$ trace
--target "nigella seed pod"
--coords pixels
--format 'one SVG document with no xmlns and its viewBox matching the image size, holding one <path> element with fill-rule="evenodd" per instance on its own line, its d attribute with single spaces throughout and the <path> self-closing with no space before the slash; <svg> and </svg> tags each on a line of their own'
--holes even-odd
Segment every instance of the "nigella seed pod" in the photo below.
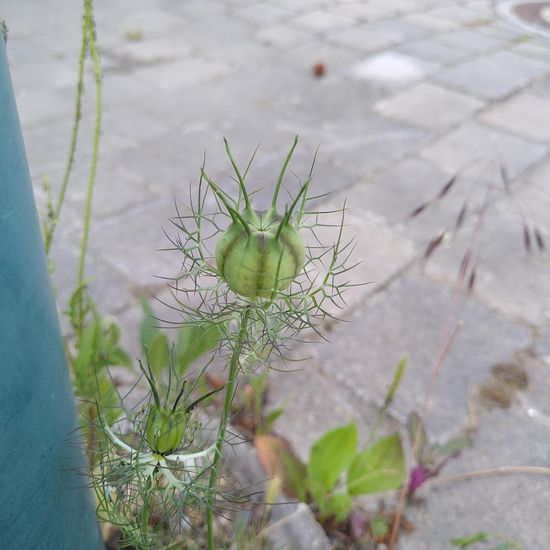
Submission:
<svg viewBox="0 0 550 550">
<path fill-rule="evenodd" d="M 159 408 L 155 404 L 150 408 L 145 427 L 145 439 L 147 444 L 152 451 L 161 455 L 172 453 L 179 448 L 184 437 L 188 419 L 188 415 L 184 410 L 176 411 L 171 410 L 165 406 Z"/>
<path fill-rule="evenodd" d="M 305 245 L 298 231 L 299 221 L 294 227 L 291 222 L 291 215 L 301 200 L 299 219 L 302 213 L 311 176 L 305 181 L 296 197 L 282 216 L 277 212 L 277 201 L 283 177 L 298 140 L 297 135 L 278 177 L 273 196 L 271 206 L 268 210 L 261 212 L 252 209 L 245 182 L 233 158 L 227 140 L 225 140 L 226 151 L 237 176 L 240 189 L 239 200 L 235 201 L 219 188 L 202 170 L 202 174 L 219 201 L 224 205 L 231 218 L 232 222 L 218 241 L 215 252 L 217 274 L 223 279 L 234 292 L 247 298 L 272 298 L 277 292 L 288 288 L 301 271 L 305 261 Z M 244 202 L 244 209 L 240 212 L 239 205 L 241 198 Z"/>
<path fill-rule="evenodd" d="M 268 298 L 274 292 L 286 289 L 300 272 L 304 264 L 305 250 L 303 241 L 296 229 L 272 209 L 265 212 L 257 212 L 248 209 L 228 227 L 217 244 L 215 253 L 218 272 L 234 292 L 248 298 Z"/>
</svg>

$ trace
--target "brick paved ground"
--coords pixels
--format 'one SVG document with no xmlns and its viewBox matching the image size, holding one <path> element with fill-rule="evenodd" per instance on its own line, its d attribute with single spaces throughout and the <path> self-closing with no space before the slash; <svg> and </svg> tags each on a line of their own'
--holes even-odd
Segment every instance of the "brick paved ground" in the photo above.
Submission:
<svg viewBox="0 0 550 550">
<path fill-rule="evenodd" d="M 335 191 L 330 203 L 349 197 L 350 231 L 358 236 L 357 259 L 365 261 L 352 277 L 374 282 L 353 292 L 346 315 L 354 324 L 336 327 L 330 334 L 331 343 L 312 346 L 300 372 L 272 376 L 271 403 L 285 403 L 286 411 L 278 426 L 303 455 L 320 432 L 354 417 L 368 427 L 398 358 L 409 354 L 411 364 L 390 415 L 400 423 L 411 409 L 421 407 L 462 256 L 470 240 L 487 185 L 495 187 L 479 240 L 475 291 L 460 307 L 461 328 L 435 387 L 427 421 L 434 436 L 441 437 L 461 429 L 479 408 L 475 388 L 489 380 L 493 364 L 514 359 L 525 368 L 530 382 L 526 390 L 515 393 L 509 408 L 482 412 L 473 447 L 447 468 L 448 473 L 505 465 L 550 466 L 550 284 L 548 256 L 524 251 L 521 216 L 550 242 L 550 41 L 499 19 L 489 1 L 399 0 L 275 0 L 97 1 L 97 23 L 104 70 L 105 120 L 88 271 L 97 277 L 92 288 L 103 311 L 119 317 L 134 352 L 139 311 L 136 296 L 145 289 L 163 294 L 163 282 L 154 276 L 170 276 L 178 270 L 178 257 L 156 250 L 167 245 L 161 228 L 174 213 L 173 198 L 184 202 L 190 182 L 196 182 L 203 152 L 207 150 L 209 171 L 216 178 L 228 173 L 221 137 L 228 136 L 241 163 L 260 141 L 262 145 L 250 179 L 262 186 L 271 182 L 295 132 L 302 138 L 292 169 L 303 176 L 317 144 L 321 144 L 315 182 L 319 192 Z M 55 188 L 61 179 L 69 139 L 80 32 L 80 2 L 37 0 L 0 6 L 0 15 L 10 27 L 8 52 L 37 200 L 44 202 L 39 183 L 47 175 Z M 418 529 L 402 540 L 401 547 L 410 550 L 447 549 L 449 538 L 482 530 L 515 538 L 530 550 L 550 548 L 549 478 L 512 476 L 465 482 L 425 492 L 426 501 L 408 512 Z M 82 140 L 54 255 L 57 266 L 55 280 L 62 308 L 73 284 L 93 114 L 92 78 L 88 73 Z M 422 258 L 427 243 L 442 230 L 451 229 L 465 200 L 470 206 L 461 233 L 450 235 L 427 263 Z M 457 170 L 461 175 L 445 200 L 412 220 L 407 215 L 425 199 L 434 196 Z M 510 194 L 502 191 L 499 164 L 509 179 Z M 325 77 L 312 77 L 314 63 L 325 65 Z"/>
</svg>

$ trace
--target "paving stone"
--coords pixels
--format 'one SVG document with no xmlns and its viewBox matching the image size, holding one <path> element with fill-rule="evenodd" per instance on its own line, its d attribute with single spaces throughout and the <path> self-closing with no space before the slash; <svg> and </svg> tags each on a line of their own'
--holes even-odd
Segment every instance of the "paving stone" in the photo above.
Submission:
<svg viewBox="0 0 550 550">
<path fill-rule="evenodd" d="M 391 411 L 402 421 L 410 411 L 420 409 L 423 404 L 451 302 L 451 291 L 448 287 L 414 276 L 402 277 L 383 292 L 373 296 L 349 318 L 350 323 L 337 327 L 330 336 L 331 343 L 317 345 L 310 350 L 315 361 L 339 383 L 366 403 L 381 404 L 393 370 L 404 355 L 409 357 L 408 366 Z M 462 428 L 468 415 L 468 396 L 471 386 L 486 379 L 492 365 L 508 358 L 513 351 L 527 346 L 530 340 L 529 333 L 522 327 L 497 317 L 484 307 L 471 300 L 466 300 L 459 309 L 456 320 L 461 323 L 452 347 L 439 373 L 426 418 L 428 428 L 437 438 Z"/>
<path fill-rule="evenodd" d="M 370 0 L 369 5 L 382 10 L 386 11 L 388 15 L 401 14 L 407 13 L 413 11 L 415 11 L 421 7 L 422 1 L 416 2 L 410 0 Z"/>
<path fill-rule="evenodd" d="M 321 152 L 325 147 L 321 144 L 314 168 L 312 181 L 310 187 L 310 196 L 319 196 L 318 200 L 311 201 L 310 205 L 326 210 L 325 204 L 327 200 L 351 187 L 357 180 L 356 176 L 349 172 L 343 167 L 337 165 L 326 155 Z M 289 148 L 289 144 L 276 152 L 267 154 L 263 153 L 261 148 L 249 172 L 248 180 L 253 189 L 258 189 L 254 196 L 254 203 L 260 209 L 265 209 L 270 205 L 275 183 Z M 299 144 L 288 167 L 287 175 L 283 181 L 284 192 L 280 194 L 282 205 L 298 192 L 301 185 L 307 177 L 312 165 L 314 150 L 300 140 Z"/>
<path fill-rule="evenodd" d="M 362 25 L 333 32 L 328 35 L 328 40 L 333 43 L 355 49 L 362 52 L 367 53 L 381 50 L 396 44 L 397 40 L 381 32 L 376 32 L 371 29 L 371 25 Z"/>
<path fill-rule="evenodd" d="M 412 88 L 387 99 L 381 100 L 374 105 L 374 110 L 383 115 L 398 119 L 418 126 L 430 129 L 441 129 L 452 125 L 471 117 L 473 113 L 480 109 L 484 105 L 481 101 L 459 93 L 428 83 L 422 83 Z"/>
<path fill-rule="evenodd" d="M 487 110 L 481 114 L 480 119 L 484 122 L 502 129 L 514 132 L 524 136 L 530 139 L 546 141 L 550 141 L 550 101 L 544 99 L 531 94 L 523 93 L 513 97 L 505 102 L 497 104 Z"/>
<path fill-rule="evenodd" d="M 401 538 L 399 548 L 405 550 L 433 550 L 449 547 L 449 540 L 483 531 L 489 534 L 493 545 L 497 545 L 507 538 L 528 549 L 544 550 L 548 542 L 548 531 L 546 522 L 532 519 L 541 517 L 540 511 L 546 509 L 546 503 L 550 495 L 550 482 L 548 476 L 511 474 L 498 476 L 485 476 L 475 479 L 458 481 L 429 489 L 420 489 L 419 494 L 426 498 L 422 504 L 407 508 L 407 517 L 417 526 L 414 532 Z M 520 416 L 514 411 L 495 411 L 485 416 L 471 448 L 463 451 L 459 457 L 449 462 L 441 475 L 474 471 L 480 469 L 511 466 L 548 466 L 548 461 L 550 429 L 534 420 Z M 516 506 L 521 500 L 522 506 Z"/>
<path fill-rule="evenodd" d="M 542 146 L 474 123 L 468 122 L 423 149 L 421 154 L 451 174 L 467 167 L 469 163 L 481 161 L 495 163 L 501 162 L 509 176 L 513 178 L 531 166 L 545 155 L 546 149 Z M 495 175 L 499 172 L 495 170 Z"/>
<path fill-rule="evenodd" d="M 500 52 L 463 63 L 452 68 L 444 69 L 434 77 L 438 82 L 443 83 L 485 99 L 500 99 L 524 87 L 534 80 L 547 75 L 550 70 L 550 65 L 531 59 L 527 60 L 523 57 L 509 52 Z"/>
<path fill-rule="evenodd" d="M 456 29 L 460 26 L 458 23 L 451 20 L 444 19 L 424 13 L 414 13 L 406 16 L 402 19 L 404 20 L 426 28 L 427 29 L 438 32 L 442 32 Z"/>
<path fill-rule="evenodd" d="M 74 106 L 72 101 L 72 94 L 65 91 L 51 90 L 37 90 L 33 91 L 21 91 L 16 94 L 16 101 L 21 123 L 28 129 L 34 128 L 43 129 L 45 125 L 57 126 L 60 120 L 66 120 L 69 125 L 73 116 Z"/>
<path fill-rule="evenodd" d="M 436 7 L 436 8 L 426 12 L 429 16 L 459 23 L 463 26 L 475 24 L 479 22 L 482 17 L 478 11 L 470 9 L 457 5 L 448 5 L 446 6 Z"/>
<path fill-rule="evenodd" d="M 151 88 L 151 94 L 155 88 L 161 93 L 173 93 L 179 90 L 207 84 L 215 81 L 221 77 L 231 72 L 230 67 L 223 63 L 216 62 L 195 58 L 190 58 L 156 66 L 149 67 L 140 70 L 135 73 L 135 78 Z"/>
<path fill-rule="evenodd" d="M 259 3 L 235 12 L 236 16 L 250 23 L 257 25 L 275 24 L 289 18 L 292 14 L 291 12 L 277 7 Z"/>
<path fill-rule="evenodd" d="M 290 504 L 277 505 L 273 507 L 272 512 L 273 529 L 269 530 L 269 539 L 272 545 L 276 548 L 284 548 L 290 545 L 295 545 L 300 548 L 309 548 L 312 550 L 330 550 L 331 545 L 323 529 L 315 519 L 309 506 L 303 503 L 292 503 Z"/>
<path fill-rule="evenodd" d="M 186 16 L 195 21 L 203 21 L 218 17 L 226 13 L 226 7 L 224 2 L 218 2 L 210 0 L 189 0 L 178 5 L 178 9 Z"/>
<path fill-rule="evenodd" d="M 378 32 L 392 38 L 397 42 L 402 42 L 421 39 L 430 33 L 424 26 L 418 25 L 409 21 L 405 21 L 401 19 L 392 19 L 390 20 L 378 21 L 370 25 L 370 29 L 374 32 Z"/>
<path fill-rule="evenodd" d="M 410 56 L 392 51 L 387 51 L 368 57 L 351 67 L 351 75 L 356 79 L 376 84 L 399 87 L 423 79 L 428 74 L 436 70 L 438 65 Z"/>
<path fill-rule="evenodd" d="M 323 11 L 313 11 L 297 17 L 292 20 L 292 24 L 301 29 L 313 32 L 325 32 L 334 29 L 350 26 L 354 23 L 353 19 L 339 15 L 333 14 Z"/>
<path fill-rule="evenodd" d="M 134 290 L 128 280 L 115 269 L 107 265 L 96 256 L 91 254 L 87 257 L 86 266 L 86 278 L 90 280 L 89 289 L 92 297 L 97 304 L 99 310 L 102 315 L 110 315 L 119 313 L 135 300 Z M 59 241 L 55 241 L 50 256 L 55 269 L 52 275 L 52 280 L 65 335 L 69 332 L 69 324 L 64 313 L 68 308 L 70 299 L 77 285 L 77 278 L 80 248 L 75 244 Z"/>
<path fill-rule="evenodd" d="M 255 4 L 257 2 L 254 0 L 227 0 L 228 4 L 232 5 L 230 6 L 241 7 Z"/>
<path fill-rule="evenodd" d="M 535 83 L 531 85 L 528 89 L 532 94 L 542 98 L 546 99 L 550 90 L 550 79 L 546 78 Z"/>
<path fill-rule="evenodd" d="M 324 154 L 337 165 L 362 178 L 398 161 L 413 150 L 427 138 L 426 134 L 419 129 L 381 117 L 371 115 L 355 121 L 341 121 L 329 122 L 322 124 L 321 129 L 324 136 L 323 145 Z"/>
<path fill-rule="evenodd" d="M 547 397 L 550 390 L 550 357 L 549 356 L 544 336 L 536 342 L 536 346 L 527 350 L 523 350 L 515 355 L 512 359 L 513 365 L 518 366 L 522 369 L 526 376 L 527 386 L 523 391 L 518 391 L 515 396 L 514 404 L 522 414 L 536 422 L 550 428 L 550 404 Z"/>
<path fill-rule="evenodd" d="M 475 296 L 496 310 L 510 317 L 529 323 L 534 326 L 547 324 L 550 320 L 550 291 L 548 278 L 549 258 L 536 252 L 528 253 L 524 248 L 523 225 L 519 207 L 529 227 L 538 226 L 543 236 L 549 236 L 550 230 L 547 213 L 550 206 L 547 183 L 542 187 L 533 184 L 523 185 L 514 190 L 513 199 L 503 199 L 495 204 L 486 214 L 486 221 L 480 233 L 477 246 Z M 427 272 L 432 276 L 444 281 L 449 281 L 455 278 L 462 258 L 472 234 L 475 221 L 473 218 L 448 247 L 444 247 L 435 253 L 427 265 Z M 536 248 L 535 238 L 531 236 L 532 246 Z"/>
<path fill-rule="evenodd" d="M 449 175 L 434 164 L 418 156 L 410 156 L 377 174 L 368 181 L 357 184 L 348 193 L 353 199 L 353 204 L 368 211 L 381 222 L 394 228 L 399 233 L 417 244 L 419 252 L 423 253 L 429 242 L 443 231 L 452 229 L 456 219 L 466 199 L 472 195 L 472 181 L 459 177 L 451 190 L 444 200 L 436 201 L 420 215 L 410 218 L 411 213 L 425 202 L 436 197 L 449 180 Z"/>
<path fill-rule="evenodd" d="M 161 251 L 172 246 L 163 232 L 163 227 L 174 233 L 175 229 L 170 225 L 169 218 L 175 215 L 173 203 L 168 197 L 132 209 L 122 214 L 92 226 L 90 241 L 93 253 L 119 271 L 137 286 L 151 285 L 158 282 L 158 277 L 172 277 L 178 273 L 180 266 L 180 259 L 178 253 L 174 251 Z"/>
<path fill-rule="evenodd" d="M 110 56 L 113 63 L 110 69 L 106 70 L 105 66 L 102 65 L 104 72 L 125 71 L 129 72 L 135 70 L 141 66 L 152 64 L 158 64 L 172 61 L 189 56 L 192 52 L 192 48 L 190 44 L 185 41 L 184 37 L 179 35 L 175 37 L 170 35 L 153 38 L 146 38 L 136 41 L 129 41 L 111 50 L 105 48 L 102 52 L 103 60 Z"/>
<path fill-rule="evenodd" d="M 345 304 L 339 303 L 340 309 L 331 306 L 327 307 L 334 316 L 340 317 L 348 310 L 359 306 L 366 296 L 376 292 L 386 285 L 393 278 L 408 268 L 411 263 L 418 255 L 418 251 L 408 235 L 400 235 L 394 228 L 389 228 L 371 211 L 366 208 L 360 208 L 355 202 L 355 194 L 339 193 L 320 206 L 319 224 L 326 224 L 314 230 L 315 236 L 305 230 L 304 237 L 309 245 L 316 247 L 319 243 L 328 248 L 336 243 L 336 230 L 342 222 L 342 206 L 346 206 L 344 225 L 341 236 L 342 244 L 354 243 L 353 262 L 354 267 L 339 282 L 346 282 L 352 285 L 345 293 Z"/>
<path fill-rule="evenodd" d="M 187 43 L 192 44 L 194 57 L 199 60 L 219 64 L 227 64 L 234 68 L 245 67 L 267 61 L 270 52 L 260 45 L 250 48 L 253 31 L 253 26 L 243 20 L 236 17 L 222 16 L 202 21 L 198 21 L 186 26 L 185 32 L 178 35 Z M 176 79 L 183 78 L 179 72 L 174 75 Z M 194 76 L 193 71 L 188 76 L 192 82 Z M 193 66 L 188 68 L 192 70 Z"/>
<path fill-rule="evenodd" d="M 71 123 L 69 119 L 66 122 L 26 129 L 23 132 L 29 167 L 32 178 L 36 181 L 46 176 L 53 179 L 58 176 L 63 172 L 70 142 Z M 86 162 L 89 157 L 89 152 L 80 147 L 77 151 L 77 162 L 81 163 Z"/>
<path fill-rule="evenodd" d="M 292 28 L 284 24 L 280 24 L 259 31 L 256 36 L 261 41 L 268 44 L 283 48 L 287 48 L 295 46 L 299 44 L 303 44 L 310 41 L 311 37 L 308 33 Z"/>
<path fill-rule="evenodd" d="M 200 174 L 200 166 L 205 153 L 211 150 L 216 141 L 210 132 L 202 128 L 189 127 L 184 129 L 174 128 L 150 139 L 144 139 L 138 145 L 121 149 L 116 156 L 116 162 L 132 173 L 137 175 L 144 182 L 145 186 L 142 193 L 147 194 L 148 190 L 169 199 L 177 188 L 181 188 L 187 190 L 190 182 L 197 181 Z M 213 172 L 218 171 L 223 165 L 224 158 L 214 158 L 208 155 L 208 165 Z"/>
<path fill-rule="evenodd" d="M 358 22 L 371 21 L 375 21 L 384 17 L 386 12 L 366 4 L 358 2 L 351 2 L 333 7 L 329 9 L 330 13 L 350 18 Z"/>
<path fill-rule="evenodd" d="M 446 46 L 457 49 L 468 54 L 477 54 L 505 47 L 506 42 L 501 39 L 483 34 L 476 30 L 468 29 L 461 29 L 452 32 L 439 35 L 434 41 Z"/>
<path fill-rule="evenodd" d="M 548 365 L 550 365 L 550 332 L 546 331 L 543 335 L 538 343 L 537 350 L 544 362 Z"/>
<path fill-rule="evenodd" d="M 492 36 L 511 42 L 521 41 L 531 36 L 524 34 L 524 30 L 519 26 L 511 24 L 505 21 L 497 20 L 488 23 L 488 24 L 477 27 L 478 32 Z"/>
<path fill-rule="evenodd" d="M 533 58 L 540 59 L 546 62 L 550 62 L 550 49 L 547 45 L 529 41 L 519 43 L 510 49 L 512 52 L 518 54 L 526 56 L 528 58 Z"/>
<path fill-rule="evenodd" d="M 154 3 L 146 12 L 135 10 L 122 10 L 119 14 L 117 10 L 113 11 L 100 8 L 97 15 L 98 18 L 97 23 L 99 29 L 104 29 L 104 36 L 100 35 L 100 44 L 113 47 L 117 44 L 122 44 L 127 43 L 129 34 L 136 33 L 144 39 L 158 38 L 173 33 L 184 26 L 185 20 L 175 13 L 167 13 L 155 8 Z M 191 4 L 194 2 L 191 1 L 185 4 Z"/>
<path fill-rule="evenodd" d="M 24 48 L 17 43 L 7 48 L 8 59 L 17 60 L 17 63 L 11 63 L 10 68 L 14 89 L 19 93 L 30 94 L 45 90 L 61 90 L 65 88 L 73 88 L 76 84 L 78 72 L 78 58 L 68 60 L 56 58 L 52 53 L 45 49 L 39 39 L 33 38 L 26 43 Z M 35 94 L 36 102 L 40 101 L 39 95 Z M 75 48 L 79 47 L 76 42 Z"/>
<path fill-rule="evenodd" d="M 210 124 L 220 133 L 224 133 L 244 140 L 244 147 L 251 143 L 253 149 L 260 141 L 265 144 L 274 139 L 280 141 L 280 134 L 285 133 L 288 144 L 296 132 L 315 148 L 320 142 L 325 143 L 327 137 L 319 132 L 319 125 L 333 122 L 342 124 L 346 121 L 361 120 L 370 115 L 370 105 L 382 96 L 385 91 L 374 87 L 366 87 L 363 83 L 343 78 L 337 73 L 342 69 L 336 54 L 333 59 L 325 57 L 322 52 L 313 47 L 305 49 L 298 48 L 295 64 L 280 73 L 280 79 L 273 80 L 269 67 L 253 71 L 249 80 L 249 85 L 244 91 L 238 80 L 230 79 L 212 93 L 212 107 L 209 113 Z M 325 65 L 327 75 L 319 80 L 312 75 L 312 65 L 321 60 Z M 241 90 L 238 102 L 230 95 L 232 90 Z M 307 121 L 314 121 L 312 126 Z M 201 114 L 195 113 L 195 118 Z"/>
<path fill-rule="evenodd" d="M 408 42 L 399 47 L 399 51 L 423 59 L 443 65 L 450 65 L 464 60 L 467 56 L 464 52 L 441 44 L 437 39 L 428 38 L 423 40 Z"/>
<path fill-rule="evenodd" d="M 324 8 L 331 5 L 330 0 L 301 0 L 299 3 L 294 0 L 270 0 L 270 4 L 278 7 L 292 11 L 296 13 L 300 13 L 309 12 L 313 10 L 317 10 L 320 8 Z"/>
<path fill-rule="evenodd" d="M 23 38 L 27 40 L 52 33 L 51 36 L 66 36 L 70 34 L 70 29 L 74 26 L 77 36 L 80 30 L 80 21 L 82 13 L 82 6 L 75 3 L 67 6 L 60 0 L 51 0 L 33 6 L 14 3 L 6 3 L 2 7 L 2 19 L 6 21 L 8 26 L 10 39 Z M 51 17 L 58 12 L 63 9 L 64 18 Z M 36 25 L 36 21 L 48 21 L 48 25 Z"/>
<path fill-rule="evenodd" d="M 142 358 L 142 351 L 140 341 L 140 325 L 144 317 L 142 307 L 135 300 L 132 306 L 117 314 L 116 318 L 123 329 L 121 332 L 121 344 L 124 350 L 128 353 L 131 358 L 135 359 Z M 132 391 L 130 394 L 132 401 L 137 397 Z M 132 384 L 128 384 L 127 392 L 132 388 Z M 154 300 L 151 301 L 152 306 L 156 306 Z M 138 393 L 137 400 L 141 397 Z M 135 376 L 133 382 L 135 385 Z"/>
<path fill-rule="evenodd" d="M 134 206 L 152 201 L 158 197 L 148 184 L 147 180 L 130 166 L 123 166 L 118 156 L 112 155 L 108 157 L 103 157 L 97 168 L 96 181 L 94 191 L 93 216 L 98 222 L 106 217 L 115 216 Z M 83 213 L 86 199 L 88 175 L 89 170 L 88 166 L 80 165 L 73 171 L 70 196 L 68 198 L 69 207 Z M 156 191 L 160 190 L 158 185 Z"/>
<path fill-rule="evenodd" d="M 494 14 L 493 7 L 490 1 L 484 0 L 475 0 L 464 3 L 464 8 L 471 10 L 481 13 L 485 16 L 490 20 L 493 18 Z"/>
<path fill-rule="evenodd" d="M 347 74 L 348 67 L 356 61 L 361 56 L 356 50 L 331 43 L 325 38 L 321 39 L 315 38 L 304 45 L 298 46 L 291 51 L 285 53 L 280 57 L 281 69 L 281 76 L 287 70 L 293 70 L 295 75 L 290 75 L 290 82 L 271 84 L 289 90 L 296 86 L 295 93 L 304 94 L 299 84 L 307 81 L 302 79 L 306 76 L 309 87 L 322 85 L 331 79 L 335 74 L 339 76 Z M 315 77 L 313 69 L 318 62 L 324 65 L 325 72 L 322 78 Z M 330 117 L 332 113 L 325 113 Z"/>
</svg>

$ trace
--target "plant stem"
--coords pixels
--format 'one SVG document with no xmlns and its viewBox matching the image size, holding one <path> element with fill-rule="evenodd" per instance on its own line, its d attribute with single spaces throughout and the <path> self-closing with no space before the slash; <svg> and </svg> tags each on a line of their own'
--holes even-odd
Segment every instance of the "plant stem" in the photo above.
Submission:
<svg viewBox="0 0 550 550">
<path fill-rule="evenodd" d="M 95 34 L 95 24 L 93 19 L 92 6 L 92 0 L 85 0 L 85 18 L 88 28 L 88 42 L 90 54 L 93 64 L 96 86 L 96 118 L 94 136 L 92 150 L 92 156 L 88 179 L 85 208 L 83 233 L 81 242 L 77 286 L 82 287 L 84 283 L 84 278 L 85 262 L 89 238 L 93 192 L 95 184 L 97 169 L 99 145 L 101 133 L 102 117 L 102 80 L 101 69 Z M 81 293 L 81 305 L 79 315 L 79 326 L 82 327 L 84 310 L 82 303 L 83 297 Z"/>
<path fill-rule="evenodd" d="M 487 188 L 484 200 L 478 214 L 477 220 L 470 237 L 452 293 L 451 300 L 443 327 L 439 348 L 433 366 L 429 383 L 420 416 L 421 420 L 424 421 L 435 385 L 437 379 L 453 343 L 459 327 L 458 318 L 458 312 L 461 300 L 464 294 L 466 285 L 466 276 L 469 265 L 467 260 L 473 256 L 477 247 L 484 217 L 488 208 L 493 188 L 490 184 Z M 395 550 L 409 486 L 404 484 L 400 492 L 389 543 L 389 550 Z M 412 454 L 414 456 L 418 448 L 420 440 L 420 430 L 417 430 L 413 444 Z"/>
<path fill-rule="evenodd" d="M 79 59 L 79 67 L 76 99 L 69 152 L 61 187 L 55 207 L 53 219 L 50 227 L 45 236 L 45 247 L 46 255 L 49 254 L 53 241 L 54 233 L 59 219 L 70 177 L 74 163 L 76 147 L 81 117 L 81 111 L 83 91 L 83 83 L 85 59 L 88 46 L 89 22 L 88 14 L 86 9 L 83 23 L 81 49 Z"/>
<path fill-rule="evenodd" d="M 213 510 L 215 501 L 214 492 L 218 477 L 219 464 L 221 456 L 227 426 L 236 389 L 236 383 L 240 358 L 248 328 L 251 311 L 250 307 L 244 311 L 242 316 L 236 342 L 230 361 L 228 379 L 224 402 L 223 409 L 216 445 L 216 451 L 211 468 L 209 483 L 209 491 L 207 517 L 208 541 L 208 550 L 215 550 L 214 542 L 213 521 Z"/>
</svg>

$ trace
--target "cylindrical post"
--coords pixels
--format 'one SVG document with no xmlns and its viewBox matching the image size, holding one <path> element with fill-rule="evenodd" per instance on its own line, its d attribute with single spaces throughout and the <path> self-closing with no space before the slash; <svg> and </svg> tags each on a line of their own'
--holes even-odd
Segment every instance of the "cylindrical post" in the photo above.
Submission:
<svg viewBox="0 0 550 550">
<path fill-rule="evenodd" d="M 94 509 L 76 417 L 69 376 L 54 300 L 49 281 L 47 266 L 18 117 L 10 79 L 3 36 L 0 31 L 0 548 L 7 550 L 97 550 L 103 547 Z"/>
</svg>

